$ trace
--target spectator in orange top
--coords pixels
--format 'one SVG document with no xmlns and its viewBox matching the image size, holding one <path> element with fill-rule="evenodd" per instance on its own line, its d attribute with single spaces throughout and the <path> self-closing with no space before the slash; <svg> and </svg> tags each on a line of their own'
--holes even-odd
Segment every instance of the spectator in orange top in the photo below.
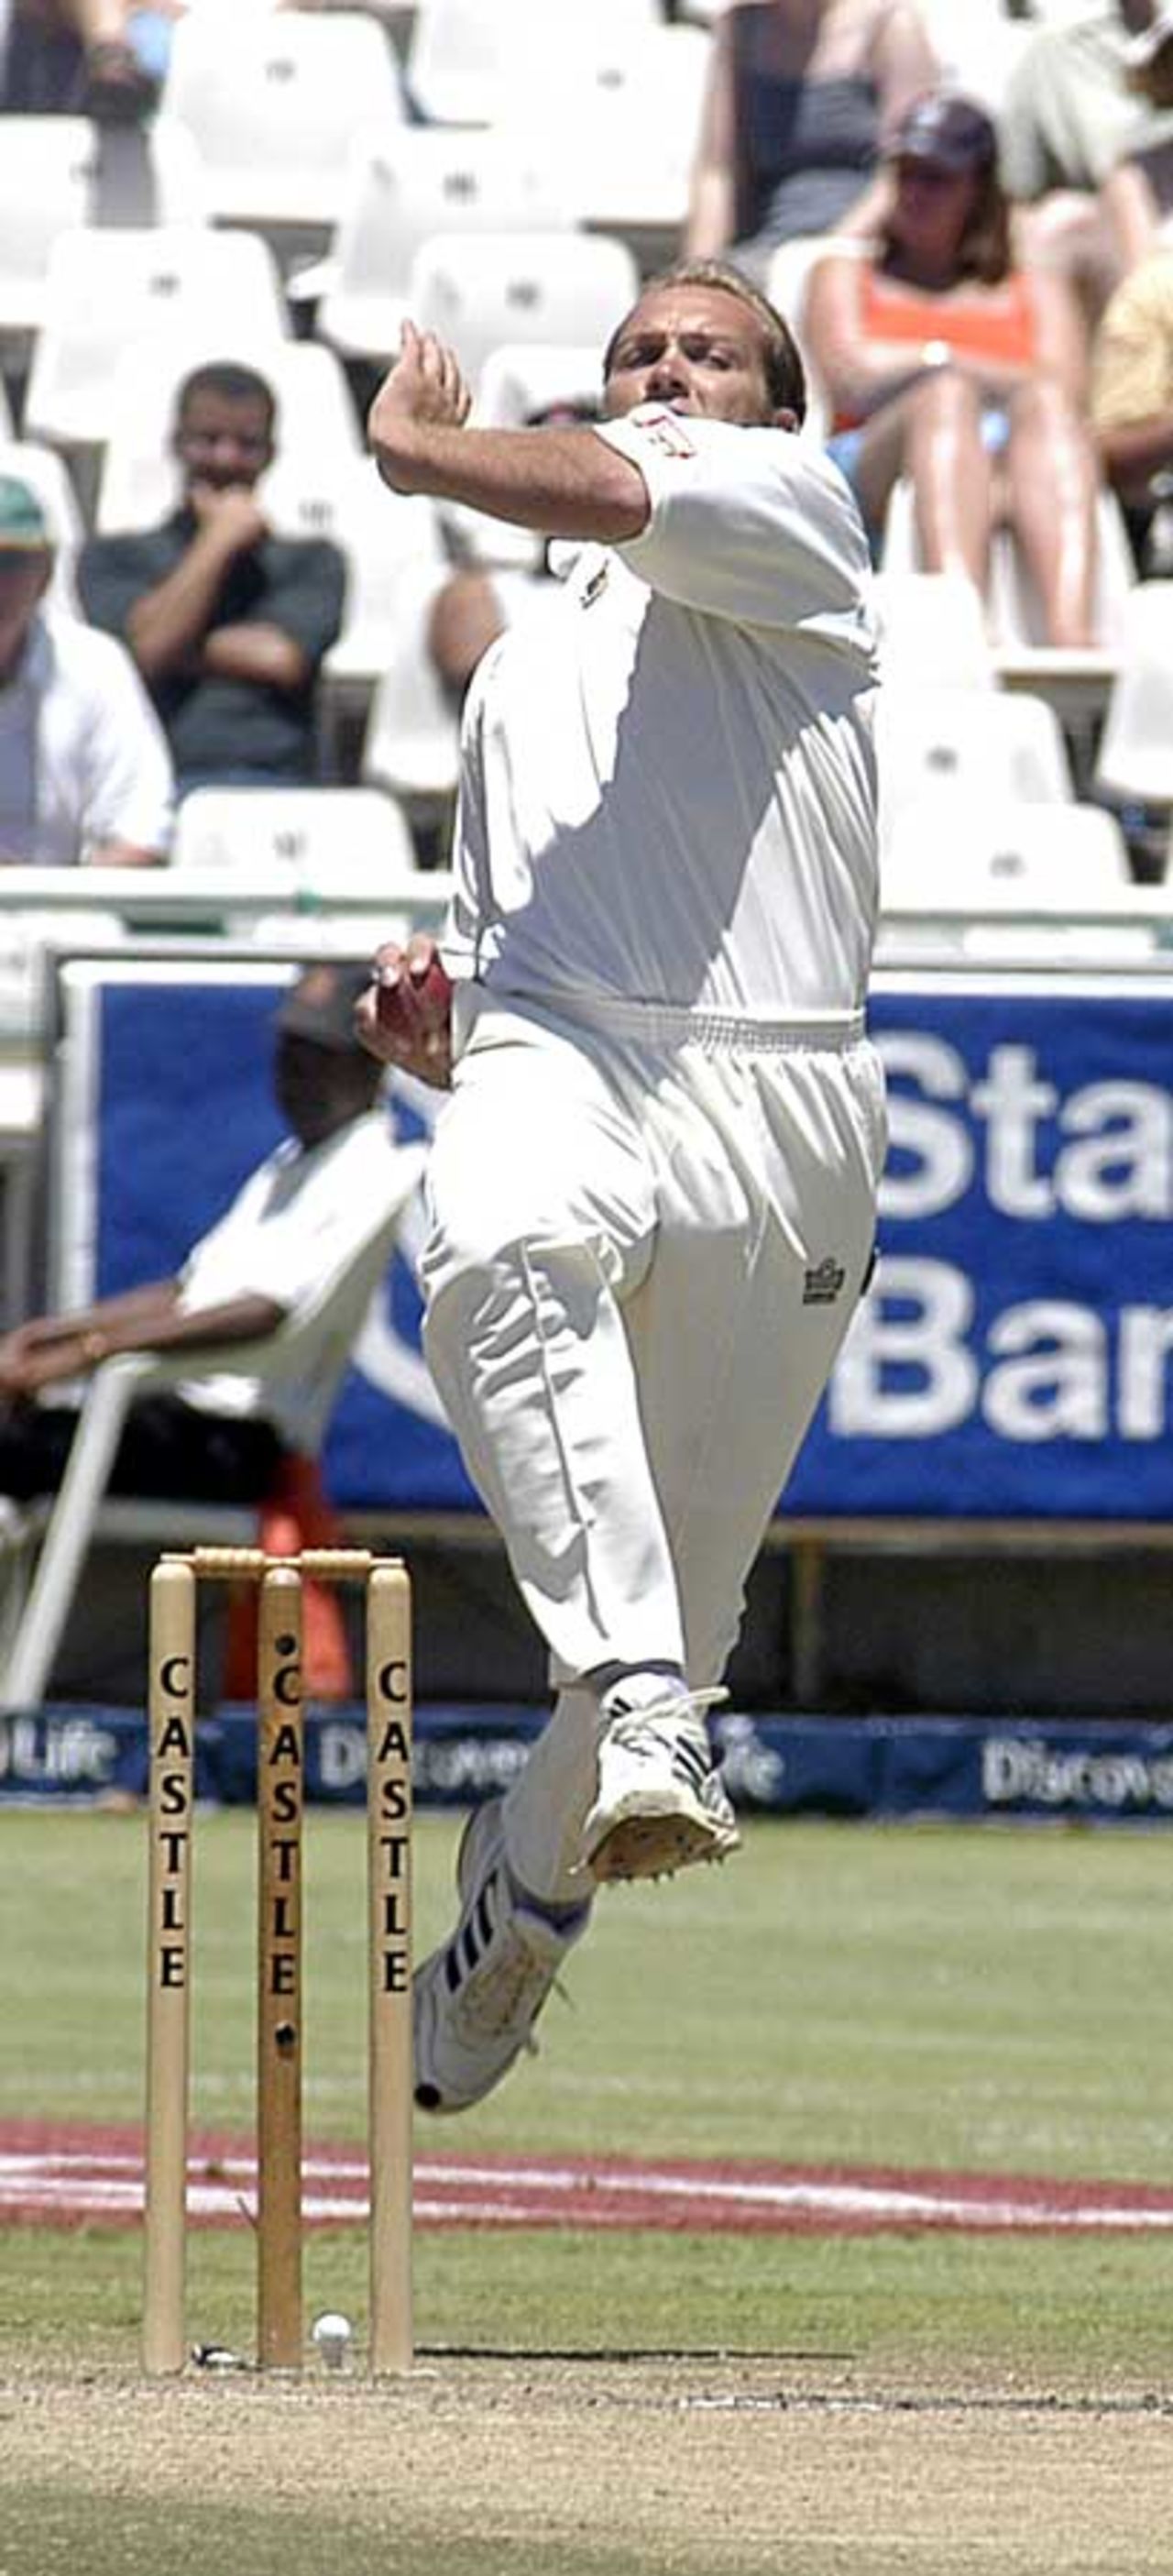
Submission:
<svg viewBox="0 0 1173 2576">
<path fill-rule="evenodd" d="M 855 490 L 873 532 L 879 531 L 893 486 L 902 473 L 912 478 L 921 561 L 926 569 L 959 571 L 985 589 L 992 527 L 1004 517 L 1015 527 L 1039 590 L 1050 642 L 1072 648 L 1093 642 L 1097 461 L 1083 416 L 1087 362 L 1084 328 L 1071 290 L 1060 277 L 1015 266 L 1009 205 L 999 181 L 995 128 L 981 107 L 959 95 L 939 92 L 918 101 L 899 124 L 891 144 L 893 191 L 889 219 L 873 244 L 828 255 L 812 272 L 806 307 L 806 346 L 833 406 L 832 450 Z"/>
</svg>

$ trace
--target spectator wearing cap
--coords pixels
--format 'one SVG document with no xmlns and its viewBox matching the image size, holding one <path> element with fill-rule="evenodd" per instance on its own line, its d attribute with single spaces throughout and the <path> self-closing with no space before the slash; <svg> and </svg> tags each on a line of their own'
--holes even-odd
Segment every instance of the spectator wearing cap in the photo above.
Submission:
<svg viewBox="0 0 1173 2576">
<path fill-rule="evenodd" d="M 1173 212 L 1173 5 L 1157 8 L 1148 28 L 1135 35 L 1125 48 L 1125 64 L 1130 87 L 1142 110 L 1142 122 L 1103 185 L 1102 202 L 1123 274 L 1173 238 L 1169 230 Z"/>
<path fill-rule="evenodd" d="M 856 227 L 869 219 L 883 136 L 915 96 L 939 78 L 939 66 L 917 8 L 900 0 L 753 0 L 726 8 L 716 21 L 684 242 L 688 257 L 728 256 L 763 284 L 773 249 L 784 240 Z"/>
<path fill-rule="evenodd" d="M 378 1098 L 383 1070 L 355 1039 L 354 1009 L 369 980 L 368 972 L 323 962 L 300 975 L 277 1014 L 273 1091 L 288 1134 L 246 1180 L 220 1220 L 195 1244 L 179 1273 L 71 1313 L 32 1320 L 0 1337 L 0 1492 L 20 1500 L 57 1489 L 76 1428 L 76 1409 L 50 1396 L 116 1353 L 224 1350 L 224 1369 L 140 1398 L 130 1413 L 111 1479 L 111 1491 L 155 1498 L 259 1501 L 269 1492 L 284 1458 L 317 1454 L 347 1352 L 326 1335 L 308 1349 L 301 1374 L 269 1380 L 233 1359 L 238 1346 L 263 1342 L 319 1304 L 368 1239 L 373 1209 L 403 1197 L 403 1153 Z"/>
<path fill-rule="evenodd" d="M 0 474 L 0 858 L 7 862 L 143 864 L 164 856 L 171 830 L 172 776 L 166 742 L 133 663 L 121 644 L 45 606 L 54 560 L 52 537 L 39 499 L 22 479 Z"/>
<path fill-rule="evenodd" d="M 236 363 L 213 362 L 191 372 L 180 387 L 172 441 L 183 485 L 179 507 L 157 528 L 91 537 L 76 567 L 79 593 L 88 618 L 125 640 L 153 699 L 171 746 L 180 794 L 202 785 L 297 785 L 316 776 L 315 697 L 319 665 L 341 628 L 345 589 L 345 558 L 328 539 L 282 539 L 270 527 L 256 486 L 275 458 L 276 401 L 266 378 Z"/>
<path fill-rule="evenodd" d="M 897 477 L 911 478 L 921 562 L 926 569 L 962 573 L 985 591 L 992 529 L 1003 518 L 1014 527 L 1036 582 L 1051 644 L 1075 648 L 1093 643 L 1097 467 L 1084 415 L 1087 358 L 1084 328 L 1073 294 L 1062 278 L 1016 266 L 1008 202 L 999 179 L 995 129 L 982 107 L 957 93 L 937 92 L 916 103 L 896 128 L 890 148 L 892 195 L 887 221 L 870 246 L 829 254 L 813 270 L 807 297 L 805 344 L 834 406 L 832 449 L 877 536 Z"/>
</svg>

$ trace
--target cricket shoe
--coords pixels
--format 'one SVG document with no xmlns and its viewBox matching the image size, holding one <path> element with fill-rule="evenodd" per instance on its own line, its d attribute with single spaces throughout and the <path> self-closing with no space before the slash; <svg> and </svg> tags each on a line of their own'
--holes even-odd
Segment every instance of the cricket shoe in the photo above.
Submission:
<svg viewBox="0 0 1173 2576">
<path fill-rule="evenodd" d="M 517 1893 L 506 1864 L 501 1798 L 495 1798 L 474 1811 L 465 1829 L 456 1863 L 461 1912 L 454 1934 L 421 1964 L 413 1979 L 415 2098 L 418 2108 L 431 2113 L 456 2113 L 481 2099 L 496 2086 L 523 2050 L 536 2051 L 532 2028 L 556 1983 L 562 1965 L 586 1927 L 590 1900 L 556 1925 Z"/>
<path fill-rule="evenodd" d="M 583 1827 L 580 1865 L 599 1883 L 666 1876 L 697 1862 L 719 1860 L 738 1848 L 740 1837 L 705 1725 L 704 1711 L 727 1697 L 726 1691 L 718 1690 L 669 1694 L 640 1709 L 612 1712 L 599 1746 L 597 1795 Z"/>
</svg>

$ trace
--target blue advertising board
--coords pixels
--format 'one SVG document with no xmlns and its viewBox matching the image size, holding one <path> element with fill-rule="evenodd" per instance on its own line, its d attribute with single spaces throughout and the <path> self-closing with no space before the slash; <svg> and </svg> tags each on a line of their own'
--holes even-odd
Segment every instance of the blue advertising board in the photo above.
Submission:
<svg viewBox="0 0 1173 2576">
<path fill-rule="evenodd" d="M 935 974 L 879 978 L 871 1019 L 890 1082 L 891 1144 L 882 1202 L 879 1264 L 785 1498 L 787 1511 L 811 1515 L 1159 1519 L 1173 1518 L 1173 1444 L 1169 1443 L 1170 1213 L 1173 1206 L 1173 1093 L 1168 1082 L 1170 990 L 1158 977 Z M 93 1121 L 92 1206 L 57 1212 L 88 1246 L 93 1284 L 103 1293 L 172 1268 L 279 1132 L 268 1089 L 270 1020 L 281 977 L 221 968 L 196 976 L 143 963 L 92 975 L 89 1069 L 69 1114 Z M 348 1507 L 467 1511 L 475 1502 L 419 1356 L 415 1266 L 424 1220 L 413 1208 L 381 1304 L 364 1333 L 329 1438 L 325 1472 L 333 1495 Z M 405 1136 L 425 1131 L 437 1104 L 419 1085 L 396 1083 L 390 1113 Z"/>
<path fill-rule="evenodd" d="M 889 1082 L 890 1144 L 881 1205 L 879 1266 L 786 1499 L 794 1512 L 1159 1520 L 1173 1516 L 1173 1450 L 1169 1437 L 1169 1356 L 1173 1340 L 1169 1225 L 1173 1206 L 1173 1102 L 1169 1026 L 1172 988 L 1159 981 L 952 978 L 880 987 L 871 1018 Z"/>
<path fill-rule="evenodd" d="M 878 1718 L 753 1716 L 730 1709 L 713 1721 L 726 1785 L 738 1813 L 777 1816 L 826 1815 L 841 1818 L 944 1817 L 999 1822 L 1044 1820 L 1167 1828 L 1173 1821 L 1173 1729 L 1104 1719 L 1079 1723 L 946 1717 Z M 140 1710 L 91 1706 L 0 1713 L 0 1804 L 90 1804 L 145 1795 L 148 1775 L 147 1725 Z M 412 1773 L 419 1805 L 463 1807 L 509 1789 L 544 1722 L 544 1712 L 526 1707 L 427 1704 L 416 1711 Z M 366 1749 L 365 1712 L 339 1705 L 307 1711 L 305 1791 L 312 1802 L 361 1806 L 365 1797 Z M 256 1798 L 256 1712 L 228 1703 L 200 1722 L 197 1739 L 197 1797 L 218 1804 L 251 1803 Z"/>
</svg>

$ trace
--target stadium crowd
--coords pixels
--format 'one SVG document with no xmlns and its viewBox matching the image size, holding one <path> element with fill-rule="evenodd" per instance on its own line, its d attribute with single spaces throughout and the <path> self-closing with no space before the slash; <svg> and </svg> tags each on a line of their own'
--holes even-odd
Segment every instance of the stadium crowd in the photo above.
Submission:
<svg viewBox="0 0 1173 2576">
<path fill-rule="evenodd" d="M 1106 696 L 1118 676 L 1126 591 L 1168 570 L 1173 453 L 1173 10 L 1139 0 L 754 0 L 617 0 L 563 14 L 529 0 L 378 0 L 361 12 L 259 7 L 243 19 L 216 0 L 9 0 L 0 14 L 0 97 L 9 143 L 66 122 L 85 137 L 84 178 L 25 246 L 22 319 L 0 273 L 6 424 L 0 412 L 0 847 L 7 859 L 167 855 L 157 811 L 161 727 L 179 801 L 195 786 L 367 781 L 404 803 L 423 861 L 442 857 L 461 693 L 481 652 L 507 621 L 540 612 L 549 565 L 533 545 L 467 511 L 417 503 L 376 518 L 362 454 L 365 405 L 411 303 L 458 345 L 483 418 L 591 417 L 593 355 L 626 285 L 673 256 L 727 256 L 764 286 L 798 329 L 810 369 L 813 424 L 856 489 L 882 570 L 947 573 L 982 596 L 993 678 L 1008 643 L 1091 658 Z M 335 197 L 246 213 L 223 182 L 225 152 L 247 158 L 251 57 L 286 44 L 289 94 L 300 86 L 299 29 L 341 39 L 360 15 L 391 80 L 378 128 L 355 111 Z M 272 274 L 270 319 L 180 289 L 161 328 L 143 299 L 104 315 L 105 349 L 89 347 L 109 286 L 99 235 L 180 248 L 198 222 L 256 234 Z M 101 701 L 97 728 L 141 775 L 130 829 L 60 754 L 61 723 L 40 710 L 82 684 Z M 127 415 L 159 339 L 152 457 L 137 456 Z M 177 203 L 165 173 L 177 128 L 196 175 Z M 467 256 L 479 230 L 518 268 L 512 283 Z M 1094 742 L 1071 742 L 1078 787 L 1095 789 Z M 81 260 L 82 328 L 60 282 L 70 262 Z M 1002 528 L 1017 559 L 1017 589 L 996 580 Z M 1124 799 L 1142 874 L 1148 818 Z M 259 163 L 283 148 L 256 108 Z M 306 58 L 325 102 L 329 53 Z M 623 185 L 599 184 L 608 139 Z M 1 154 L 0 193 L 28 165 Z"/>
</svg>

